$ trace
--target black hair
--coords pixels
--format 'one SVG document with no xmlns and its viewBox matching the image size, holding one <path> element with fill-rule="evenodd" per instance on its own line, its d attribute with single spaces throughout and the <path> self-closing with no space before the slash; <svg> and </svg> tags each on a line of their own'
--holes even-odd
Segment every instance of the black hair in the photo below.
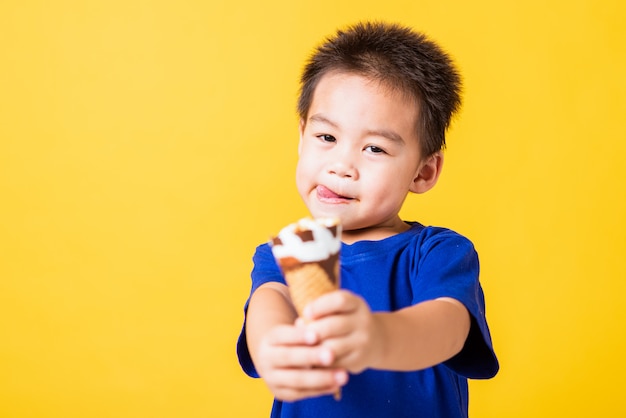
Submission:
<svg viewBox="0 0 626 418">
<path fill-rule="evenodd" d="M 316 87 L 323 76 L 332 71 L 354 73 L 373 79 L 414 99 L 418 107 L 417 132 L 423 156 L 429 156 L 445 147 L 445 133 L 453 116 L 461 107 L 461 81 L 460 76 L 451 59 L 439 46 L 422 33 L 416 32 L 405 26 L 379 22 L 364 22 L 351 26 L 344 30 L 338 30 L 335 35 L 326 39 L 314 52 L 306 64 L 301 77 L 301 85 L 298 103 L 298 112 L 301 119 L 306 121 Z"/>
</svg>

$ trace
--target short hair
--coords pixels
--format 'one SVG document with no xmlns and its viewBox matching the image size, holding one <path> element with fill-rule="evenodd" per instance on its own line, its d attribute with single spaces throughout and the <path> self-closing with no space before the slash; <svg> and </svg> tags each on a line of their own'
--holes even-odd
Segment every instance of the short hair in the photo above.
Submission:
<svg viewBox="0 0 626 418">
<path fill-rule="evenodd" d="M 332 71 L 336 71 L 359 74 L 383 84 L 415 100 L 418 110 L 418 119 L 416 128 L 423 156 L 429 156 L 445 147 L 445 134 L 452 117 L 461 107 L 461 81 L 460 76 L 451 59 L 439 46 L 422 33 L 416 32 L 407 27 L 396 24 L 377 22 L 364 22 L 349 27 L 345 30 L 339 30 L 316 48 L 304 67 L 300 81 L 301 85 L 298 101 L 298 114 L 302 120 L 306 121 L 316 87 L 323 76 Z"/>
</svg>

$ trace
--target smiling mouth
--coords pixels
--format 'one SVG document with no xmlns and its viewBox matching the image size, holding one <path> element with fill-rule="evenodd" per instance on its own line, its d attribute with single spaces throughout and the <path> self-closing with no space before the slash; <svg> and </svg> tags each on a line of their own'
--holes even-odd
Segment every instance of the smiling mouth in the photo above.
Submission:
<svg viewBox="0 0 626 418">
<path fill-rule="evenodd" d="M 324 202 L 336 203 L 340 202 L 344 202 L 353 200 L 355 199 L 350 197 L 341 195 L 336 193 L 330 189 L 322 185 L 318 185 L 316 189 L 317 195 L 320 200 Z"/>
</svg>

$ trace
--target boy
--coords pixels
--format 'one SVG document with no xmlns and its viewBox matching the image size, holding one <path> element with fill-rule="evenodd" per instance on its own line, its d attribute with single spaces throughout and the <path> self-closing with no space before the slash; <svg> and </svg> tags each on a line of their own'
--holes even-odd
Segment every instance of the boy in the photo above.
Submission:
<svg viewBox="0 0 626 418">
<path fill-rule="evenodd" d="M 300 118 L 300 138 L 296 182 L 299 193 L 313 217 L 339 217 L 343 227 L 341 257 L 341 289 L 323 296 L 306 306 L 302 318 L 297 318 L 285 282 L 267 244 L 260 245 L 255 252 L 251 294 L 246 304 L 246 319 L 237 347 L 241 365 L 247 374 L 263 378 L 275 397 L 272 417 L 466 417 L 468 413 L 467 378 L 491 378 L 498 370 L 484 313 L 484 298 L 478 279 L 478 257 L 470 241 L 450 230 L 402 221 L 398 214 L 408 192 L 423 193 L 435 186 L 442 168 L 445 132 L 460 103 L 460 79 L 450 59 L 433 42 L 405 27 L 381 23 L 363 23 L 338 32 L 317 49 L 304 70 L 298 107 Z M 342 400 L 336 401 L 331 395 L 341 388 Z"/>
</svg>

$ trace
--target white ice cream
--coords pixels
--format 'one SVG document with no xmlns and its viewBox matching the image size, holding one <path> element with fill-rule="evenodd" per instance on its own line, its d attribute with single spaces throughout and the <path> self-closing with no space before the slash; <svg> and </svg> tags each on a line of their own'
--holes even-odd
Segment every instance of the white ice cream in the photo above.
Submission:
<svg viewBox="0 0 626 418">
<path fill-rule="evenodd" d="M 341 226 L 337 219 L 325 218 L 314 219 L 308 218 L 304 218 L 295 223 L 289 225 L 282 229 L 277 236 L 280 240 L 282 244 L 276 244 L 272 245 L 272 250 L 274 257 L 278 259 L 282 258 L 291 257 L 295 258 L 302 262 L 311 262 L 326 259 L 340 250 L 341 244 Z M 303 241 L 297 234 L 298 231 L 312 230 L 314 239 L 310 241 Z M 328 228 L 336 225 L 337 233 L 334 237 L 332 233 Z"/>
</svg>

